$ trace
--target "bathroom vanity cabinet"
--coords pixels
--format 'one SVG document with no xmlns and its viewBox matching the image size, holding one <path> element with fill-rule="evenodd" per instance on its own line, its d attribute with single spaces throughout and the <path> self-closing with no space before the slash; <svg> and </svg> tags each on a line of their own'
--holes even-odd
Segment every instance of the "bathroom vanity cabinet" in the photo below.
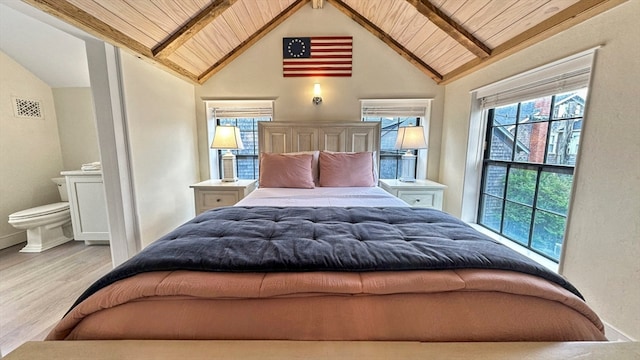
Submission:
<svg viewBox="0 0 640 360">
<path fill-rule="evenodd" d="M 110 238 L 103 181 L 101 171 L 64 171 L 60 173 L 65 177 L 68 191 L 74 238 L 77 241 L 84 241 L 86 245 L 101 244 L 108 244 Z"/>
</svg>

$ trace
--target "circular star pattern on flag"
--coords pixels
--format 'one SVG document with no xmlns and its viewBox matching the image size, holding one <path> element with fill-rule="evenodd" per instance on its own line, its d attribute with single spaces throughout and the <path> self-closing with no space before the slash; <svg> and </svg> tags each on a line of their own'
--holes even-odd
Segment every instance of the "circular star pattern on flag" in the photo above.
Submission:
<svg viewBox="0 0 640 360">
<path fill-rule="evenodd" d="M 297 58 L 303 56 L 306 52 L 307 50 L 305 44 L 302 40 L 295 38 L 297 39 L 292 39 L 287 46 L 287 50 L 290 56 L 293 57 Z"/>
</svg>

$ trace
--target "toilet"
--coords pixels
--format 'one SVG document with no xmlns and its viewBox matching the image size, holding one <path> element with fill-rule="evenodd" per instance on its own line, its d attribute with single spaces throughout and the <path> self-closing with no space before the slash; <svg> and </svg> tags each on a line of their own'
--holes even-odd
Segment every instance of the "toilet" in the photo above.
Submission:
<svg viewBox="0 0 640 360">
<path fill-rule="evenodd" d="M 27 230 L 27 245 L 19 252 L 41 252 L 69 241 L 73 239 L 73 232 L 71 224 L 71 217 L 68 199 L 65 177 L 52 178 L 52 180 L 57 186 L 60 194 L 61 202 L 40 206 L 17 212 L 9 215 L 9 224 L 18 229 Z"/>
</svg>

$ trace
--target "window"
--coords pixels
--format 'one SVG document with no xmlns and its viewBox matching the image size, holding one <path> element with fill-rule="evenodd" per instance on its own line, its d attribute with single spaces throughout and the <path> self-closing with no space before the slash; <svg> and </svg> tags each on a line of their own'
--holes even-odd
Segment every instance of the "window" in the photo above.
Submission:
<svg viewBox="0 0 640 360">
<path fill-rule="evenodd" d="M 479 101 L 478 111 L 486 126 L 486 131 L 478 131 L 485 135 L 480 188 L 477 200 L 477 223 L 557 263 L 560 258 L 565 233 L 575 166 L 578 153 L 588 87 L 595 48 L 477 90 L 473 94 Z"/>
<path fill-rule="evenodd" d="M 558 262 L 563 241 L 578 146 L 583 115 L 582 111 L 566 113 L 561 110 L 563 104 L 572 103 L 582 110 L 586 97 L 586 88 L 577 91 L 540 98 L 530 101 L 488 109 L 487 146 L 483 162 L 483 174 L 478 223 L 532 250 Z"/>
<path fill-rule="evenodd" d="M 273 114 L 273 100 L 225 100 L 223 101 L 206 101 L 208 121 L 208 144 L 212 143 L 216 125 L 230 125 L 239 127 L 244 149 L 232 150 L 236 157 L 237 167 L 236 171 L 238 179 L 257 179 L 259 174 L 259 159 L 258 122 L 263 121 L 271 121 Z M 209 149 L 210 167 L 210 178 L 215 179 L 220 178 L 222 149 Z"/>
<path fill-rule="evenodd" d="M 362 121 L 377 121 L 381 123 L 381 141 L 379 178 L 384 179 L 394 179 L 398 178 L 400 169 L 399 167 L 401 156 L 405 151 L 395 149 L 395 145 L 398 129 L 399 127 L 412 126 L 423 126 L 425 129 L 425 136 L 428 140 L 429 119 L 431 99 L 372 99 L 370 100 L 361 100 Z M 426 178 L 427 158 L 427 154 L 426 150 L 413 150 L 418 155 L 416 178 Z"/>
</svg>

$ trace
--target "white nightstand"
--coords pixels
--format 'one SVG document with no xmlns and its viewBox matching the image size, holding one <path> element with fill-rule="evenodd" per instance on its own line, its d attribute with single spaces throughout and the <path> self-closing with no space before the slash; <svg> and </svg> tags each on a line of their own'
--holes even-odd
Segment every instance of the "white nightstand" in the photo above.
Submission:
<svg viewBox="0 0 640 360">
<path fill-rule="evenodd" d="M 416 207 L 434 208 L 442 211 L 443 201 L 443 193 L 447 186 L 433 181 L 416 179 L 416 182 L 403 182 L 396 179 L 380 179 L 379 182 L 380 187 L 397 197 L 406 202 L 411 206 Z"/>
<path fill-rule="evenodd" d="M 239 180 L 235 182 L 224 182 L 220 180 L 208 180 L 195 184 L 189 186 L 194 189 L 195 207 L 196 215 L 210 209 L 225 206 L 232 206 L 256 189 L 257 184 L 257 180 Z"/>
</svg>

